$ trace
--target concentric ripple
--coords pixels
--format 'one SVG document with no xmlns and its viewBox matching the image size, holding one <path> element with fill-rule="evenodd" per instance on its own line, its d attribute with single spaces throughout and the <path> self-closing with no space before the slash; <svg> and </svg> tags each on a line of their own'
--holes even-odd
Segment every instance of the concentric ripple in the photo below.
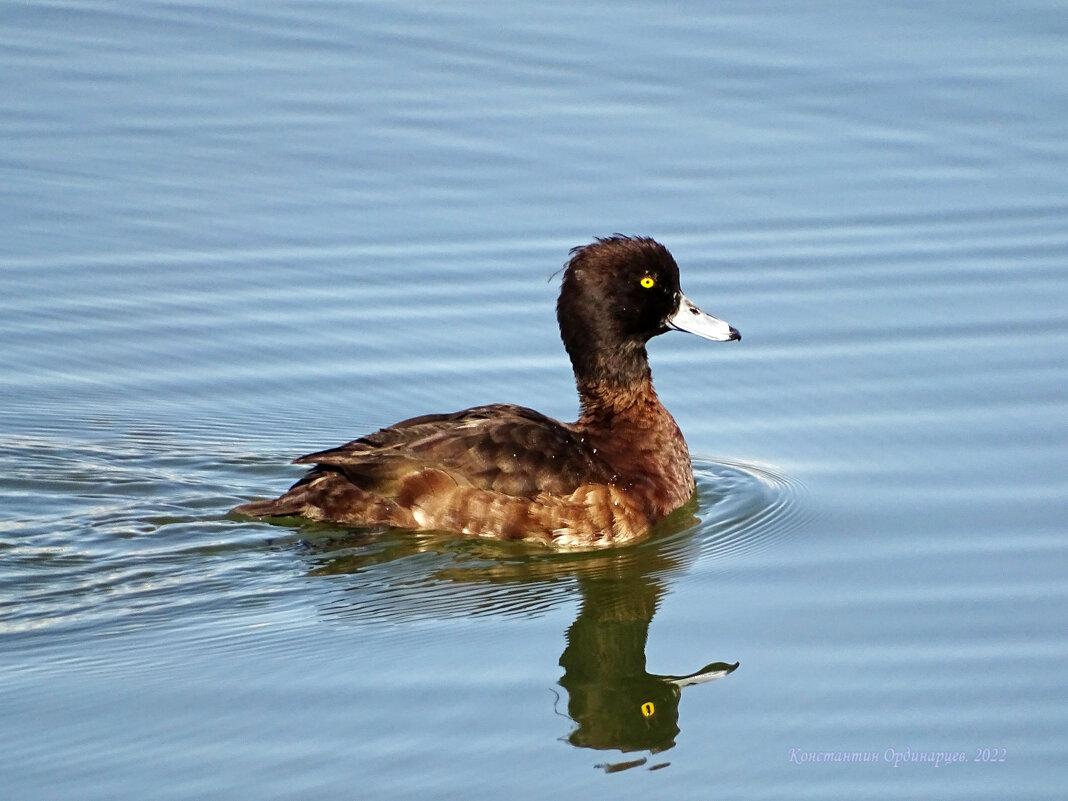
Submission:
<svg viewBox="0 0 1068 801">
<path fill-rule="evenodd" d="M 703 558 L 722 560 L 765 549 L 802 525 L 808 517 L 804 486 L 767 466 L 747 462 L 694 460 L 694 472 L 698 490 L 700 523 L 695 538 L 699 544 Z"/>
</svg>

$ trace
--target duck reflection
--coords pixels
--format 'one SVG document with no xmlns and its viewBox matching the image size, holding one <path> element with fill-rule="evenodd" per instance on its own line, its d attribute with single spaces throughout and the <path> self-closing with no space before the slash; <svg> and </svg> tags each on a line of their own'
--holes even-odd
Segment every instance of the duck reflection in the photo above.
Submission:
<svg viewBox="0 0 1068 801">
<path fill-rule="evenodd" d="M 706 665 L 694 673 L 678 676 L 652 674 L 647 671 L 645 651 L 649 626 L 665 588 L 664 582 L 637 570 L 625 576 L 579 578 L 582 601 L 579 614 L 567 633 L 567 645 L 559 661 L 565 673 L 558 682 L 568 692 L 568 713 L 577 725 L 568 738 L 573 745 L 597 749 L 611 749 L 627 752 L 645 750 L 656 753 L 672 748 L 679 733 L 678 710 L 682 687 L 717 679 L 734 671 L 739 665 L 719 662 Z M 605 769 L 618 769 L 621 765 L 609 765 Z"/>
<path fill-rule="evenodd" d="M 679 705 L 683 688 L 727 676 L 739 665 L 716 661 L 684 675 L 659 675 L 647 672 L 645 652 L 650 624 L 671 581 L 697 558 L 698 544 L 692 534 L 694 505 L 688 505 L 662 523 L 649 541 L 612 551 L 561 553 L 497 542 L 463 541 L 419 533 L 392 531 L 337 540 L 336 529 L 323 529 L 324 537 L 302 542 L 313 575 L 350 575 L 361 579 L 344 587 L 343 597 L 330 604 L 328 612 L 335 616 L 392 621 L 450 615 L 537 614 L 574 599 L 576 584 L 580 600 L 579 614 L 566 632 L 566 646 L 558 662 L 564 671 L 558 683 L 567 693 L 567 713 L 576 725 L 566 739 L 574 746 L 601 750 L 662 752 L 674 746 L 679 733 Z M 600 766 L 609 772 L 646 764 L 645 758 Z"/>
</svg>

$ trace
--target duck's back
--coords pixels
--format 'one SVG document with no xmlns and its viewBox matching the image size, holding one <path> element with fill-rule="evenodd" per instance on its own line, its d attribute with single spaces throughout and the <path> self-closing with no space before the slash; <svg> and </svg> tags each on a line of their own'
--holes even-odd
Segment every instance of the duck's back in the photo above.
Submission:
<svg viewBox="0 0 1068 801">
<path fill-rule="evenodd" d="M 542 492 L 565 495 L 584 483 L 609 481 L 612 476 L 607 467 L 570 427 L 534 410 L 514 405 L 497 404 L 477 407 L 450 414 L 427 415 L 408 419 L 336 448 L 299 457 L 294 464 L 313 464 L 337 469 L 358 485 L 387 492 L 393 483 L 428 467 L 443 471 L 464 485 L 515 496 L 533 497 Z"/>
<path fill-rule="evenodd" d="M 446 414 L 427 415 L 406 420 L 336 448 L 299 457 L 294 463 L 316 466 L 279 499 L 249 503 L 235 510 L 250 515 L 294 515 L 356 525 L 379 525 L 460 530 L 506 537 L 524 537 L 532 534 L 528 510 L 532 502 L 566 498 L 583 486 L 609 484 L 616 476 L 574 428 L 521 406 L 497 404 Z"/>
</svg>

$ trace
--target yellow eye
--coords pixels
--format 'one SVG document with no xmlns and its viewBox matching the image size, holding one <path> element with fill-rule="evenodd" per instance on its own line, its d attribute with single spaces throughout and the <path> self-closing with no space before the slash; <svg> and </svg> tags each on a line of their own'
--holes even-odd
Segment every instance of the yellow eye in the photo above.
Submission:
<svg viewBox="0 0 1068 801">
<path fill-rule="evenodd" d="M 651 276 L 647 275 L 640 279 L 641 286 L 646 289 L 651 288 L 655 285 L 655 279 Z"/>
</svg>

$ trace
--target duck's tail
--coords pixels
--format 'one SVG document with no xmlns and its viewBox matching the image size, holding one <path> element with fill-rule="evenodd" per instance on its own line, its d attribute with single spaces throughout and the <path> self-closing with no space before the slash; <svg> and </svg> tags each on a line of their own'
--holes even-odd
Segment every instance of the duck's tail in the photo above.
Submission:
<svg viewBox="0 0 1068 801">
<path fill-rule="evenodd" d="M 311 471 L 279 498 L 254 501 L 235 507 L 232 512 L 255 517 L 280 516 L 301 516 L 309 519 L 361 526 L 387 525 L 397 527 L 414 528 L 418 525 L 411 512 L 401 507 L 393 500 L 362 489 L 353 484 L 338 470 L 328 467 L 322 467 Z"/>
<path fill-rule="evenodd" d="M 300 515 L 303 503 L 298 503 L 294 497 L 288 494 L 276 499 L 257 500 L 234 507 L 231 511 L 235 513 L 255 517 Z"/>
<path fill-rule="evenodd" d="M 230 511 L 236 513 L 256 517 L 279 516 L 297 516 L 304 515 L 309 504 L 309 491 L 316 483 L 315 479 L 319 477 L 318 471 L 311 471 L 298 481 L 285 493 L 277 498 L 252 501 L 238 506 Z"/>
</svg>

